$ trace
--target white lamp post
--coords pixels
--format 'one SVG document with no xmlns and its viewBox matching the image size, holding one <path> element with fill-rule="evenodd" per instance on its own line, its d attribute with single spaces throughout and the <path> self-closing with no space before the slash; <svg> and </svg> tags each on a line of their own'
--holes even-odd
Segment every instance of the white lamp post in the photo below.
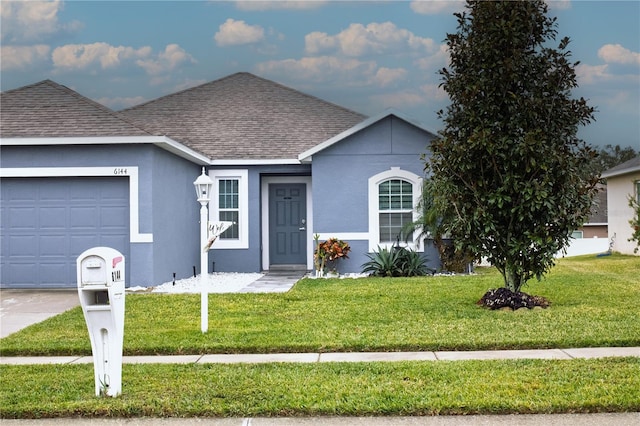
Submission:
<svg viewBox="0 0 640 426">
<path fill-rule="evenodd" d="M 201 175 L 194 182 L 197 197 L 197 201 L 201 203 L 200 216 L 200 247 L 206 246 L 208 239 L 208 211 L 207 206 L 210 200 L 211 192 L 213 181 L 207 176 L 203 166 Z M 201 275 L 201 329 L 202 333 L 208 332 L 208 293 L 207 289 L 208 271 L 208 250 L 200 251 L 201 255 L 201 263 L 200 267 Z"/>
</svg>

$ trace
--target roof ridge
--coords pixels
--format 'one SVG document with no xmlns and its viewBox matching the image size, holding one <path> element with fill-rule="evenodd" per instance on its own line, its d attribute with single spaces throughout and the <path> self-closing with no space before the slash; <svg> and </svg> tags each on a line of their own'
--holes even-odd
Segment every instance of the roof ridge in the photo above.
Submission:
<svg viewBox="0 0 640 426">
<path fill-rule="evenodd" d="M 295 93 L 306 97 L 340 109 L 347 112 L 361 116 L 364 120 L 367 116 L 359 112 L 350 109 L 332 102 L 327 101 L 318 97 L 287 86 L 283 84 L 257 75 L 246 71 L 240 71 L 196 86 L 195 86 L 165 95 L 128 108 L 123 109 L 118 112 L 124 112 L 134 110 L 155 102 L 192 91 L 198 90 L 205 86 L 213 85 L 221 82 L 241 75 L 245 75 L 276 86 L 289 92 Z"/>
</svg>

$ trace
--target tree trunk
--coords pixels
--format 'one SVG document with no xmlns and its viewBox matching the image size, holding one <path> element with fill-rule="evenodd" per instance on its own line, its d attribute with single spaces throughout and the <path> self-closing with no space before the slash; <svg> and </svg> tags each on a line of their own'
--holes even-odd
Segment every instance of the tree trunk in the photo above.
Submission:
<svg viewBox="0 0 640 426">
<path fill-rule="evenodd" d="M 519 292 L 521 288 L 524 283 L 523 275 L 517 271 L 514 265 L 507 264 L 505 268 L 503 275 L 505 283 L 505 287 L 509 289 L 514 292 Z"/>
</svg>

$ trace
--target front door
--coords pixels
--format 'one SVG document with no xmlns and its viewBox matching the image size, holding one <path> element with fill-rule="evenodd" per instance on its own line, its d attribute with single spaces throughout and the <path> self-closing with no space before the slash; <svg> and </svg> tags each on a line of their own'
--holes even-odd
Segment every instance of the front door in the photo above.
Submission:
<svg viewBox="0 0 640 426">
<path fill-rule="evenodd" d="M 307 233 L 306 208 L 306 184 L 302 183 L 269 184 L 269 257 L 271 265 L 306 265 L 306 237 Z"/>
</svg>

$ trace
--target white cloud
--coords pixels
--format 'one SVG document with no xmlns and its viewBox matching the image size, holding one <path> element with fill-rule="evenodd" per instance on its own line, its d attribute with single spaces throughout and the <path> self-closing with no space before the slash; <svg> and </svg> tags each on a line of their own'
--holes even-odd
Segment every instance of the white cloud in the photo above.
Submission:
<svg viewBox="0 0 640 426">
<path fill-rule="evenodd" d="M 635 64 L 640 65 L 640 53 L 636 52 L 633 52 L 619 44 L 607 44 L 598 49 L 598 56 L 607 63 L 628 64 Z"/>
<path fill-rule="evenodd" d="M 140 59 L 136 61 L 136 64 L 143 68 L 149 75 L 156 76 L 175 69 L 178 66 L 188 62 L 193 63 L 198 63 L 195 59 L 177 44 L 170 44 L 166 46 L 164 51 L 159 53 L 155 58 Z"/>
<path fill-rule="evenodd" d="M 609 72 L 607 64 L 594 66 L 585 64 L 579 64 L 575 69 L 576 75 L 578 80 L 580 84 L 586 84 L 584 85 L 594 84 L 606 80 L 610 80 L 612 76 Z"/>
<path fill-rule="evenodd" d="M 465 0 L 417 0 L 411 2 L 410 6 L 413 11 L 419 14 L 429 15 L 446 14 L 451 14 L 463 10 L 465 5 Z"/>
<path fill-rule="evenodd" d="M 238 9 L 248 11 L 259 11 L 279 9 L 299 10 L 302 9 L 314 9 L 319 8 L 325 5 L 328 1 L 304 0 L 293 1 L 291 0 L 279 0 L 275 1 L 263 0 L 253 0 L 251 1 L 237 1 L 236 6 Z"/>
<path fill-rule="evenodd" d="M 442 101 L 448 99 L 448 95 L 443 88 L 438 85 L 440 84 L 427 84 L 420 86 L 420 91 L 431 101 Z"/>
<path fill-rule="evenodd" d="M 566 10 L 571 9 L 572 5 L 571 4 L 571 0 L 545 0 L 548 5 L 550 9 L 559 10 Z"/>
<path fill-rule="evenodd" d="M 103 69 L 113 68 L 121 65 L 123 61 L 128 60 L 142 58 L 149 56 L 151 52 L 151 48 L 147 46 L 137 49 L 131 47 L 119 46 L 112 46 L 103 42 L 98 42 L 91 44 L 71 44 L 58 47 L 53 51 L 52 56 L 54 67 L 59 69 L 82 70 L 99 65 Z"/>
<path fill-rule="evenodd" d="M 400 91 L 402 92 L 388 93 L 369 96 L 369 98 L 373 104 L 382 105 L 381 109 L 386 108 L 395 108 L 399 110 L 404 110 L 419 105 L 426 104 L 427 100 L 425 96 L 420 93 L 413 91 Z"/>
<path fill-rule="evenodd" d="M 435 54 L 429 56 L 423 57 L 414 61 L 414 65 L 416 65 L 420 70 L 425 71 L 429 71 L 434 69 L 438 69 L 445 66 L 448 66 L 450 57 L 449 56 L 448 46 L 446 44 L 442 44 L 438 49 Z"/>
<path fill-rule="evenodd" d="M 370 96 L 369 99 L 374 103 L 380 105 L 384 108 L 391 107 L 406 111 L 406 110 L 419 105 L 432 105 L 448 99 L 447 93 L 435 84 L 426 84 L 419 87 L 419 90 L 402 90 L 397 92 L 380 94 Z"/>
<path fill-rule="evenodd" d="M 398 28 L 390 22 L 370 23 L 366 27 L 358 23 L 353 23 L 346 29 L 334 36 L 321 32 L 313 32 L 305 36 L 305 52 L 312 55 L 323 53 L 330 50 L 336 50 L 343 55 L 355 57 L 370 54 L 379 54 L 407 50 L 405 49 L 430 52 L 438 46 L 432 39 L 420 37 L 405 29 Z"/>
<path fill-rule="evenodd" d="M 298 60 L 290 59 L 264 62 L 257 65 L 257 71 L 261 74 L 285 75 L 289 78 L 302 81 L 324 82 L 333 81 L 342 81 L 352 85 L 363 85 L 374 76 L 377 70 L 377 64 L 372 61 L 365 62 L 354 59 L 348 59 L 325 56 L 319 57 L 306 57 Z"/>
<path fill-rule="evenodd" d="M 214 38 L 218 46 L 228 46 L 255 43 L 264 39 L 264 29 L 260 26 L 257 25 L 253 26 L 246 24 L 245 21 L 238 21 L 230 18 L 224 23 L 219 26 L 219 31 L 215 34 Z"/>
<path fill-rule="evenodd" d="M 24 69 L 46 61 L 49 59 L 50 47 L 46 45 L 40 44 L 39 45 L 27 46 L 0 46 L 0 66 L 2 71 L 20 69 Z"/>
<path fill-rule="evenodd" d="M 407 70 L 400 68 L 391 69 L 389 68 L 382 67 L 377 70 L 375 75 L 373 79 L 380 87 L 386 87 L 392 84 L 407 77 Z"/>
<path fill-rule="evenodd" d="M 1 38 L 4 43 L 25 43 L 44 40 L 56 34 L 64 32 L 72 32 L 77 30 L 83 26 L 80 22 L 76 21 L 63 24 L 58 21 L 58 12 L 63 8 L 63 3 L 58 0 L 53 1 L 6 1 L 0 2 L 1 30 Z"/>
</svg>

